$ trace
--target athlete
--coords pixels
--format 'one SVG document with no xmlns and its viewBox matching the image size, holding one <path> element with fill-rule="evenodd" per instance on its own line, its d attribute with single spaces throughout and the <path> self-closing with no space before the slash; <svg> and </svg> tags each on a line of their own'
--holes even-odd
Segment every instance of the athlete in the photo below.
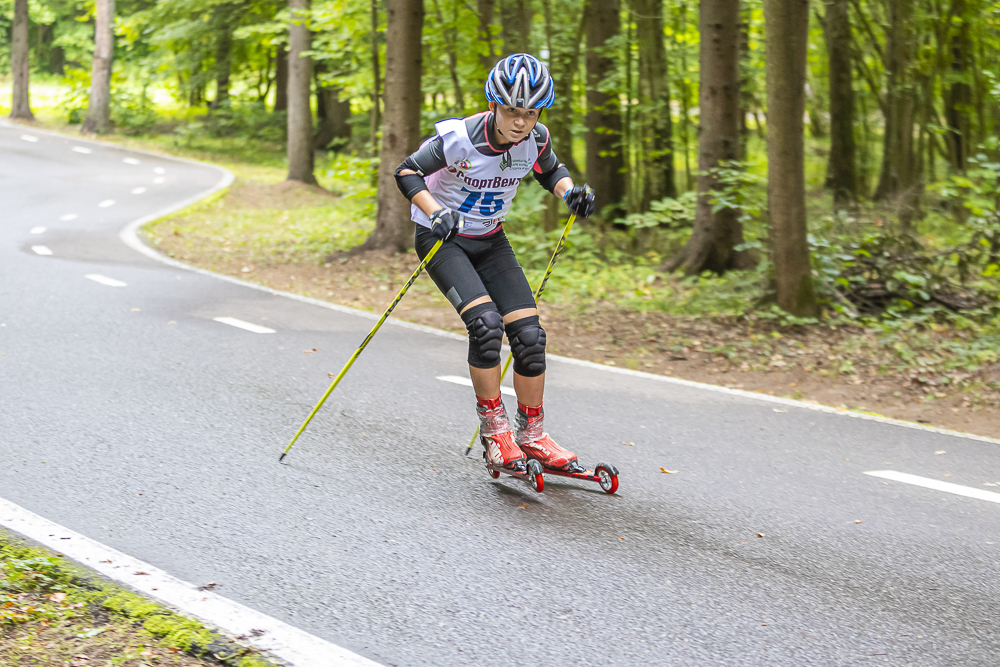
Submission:
<svg viewBox="0 0 1000 667">
<path fill-rule="evenodd" d="M 398 167 L 396 177 L 398 187 L 411 203 L 411 216 L 415 224 L 415 250 L 421 261 L 438 239 L 446 241 L 427 266 L 427 272 L 464 321 L 469 335 L 468 364 L 477 399 L 481 440 L 491 463 L 517 471 L 525 471 L 527 458 L 537 459 L 546 468 L 569 471 L 582 471 L 575 454 L 557 445 L 543 429 L 543 404 L 546 334 L 540 323 L 533 294 L 501 226 L 522 179 L 530 173 L 546 189 L 564 200 L 571 212 L 586 218 L 594 211 L 594 191 L 587 185 L 577 187 L 552 150 L 549 131 L 538 121 L 542 110 L 554 102 L 554 84 L 545 65 L 529 54 L 514 54 L 499 61 L 488 75 L 484 89 L 490 110 L 464 119 L 447 119 L 435 124 L 436 133 Z M 514 356 L 514 384 L 518 405 L 513 431 L 501 399 L 501 345 L 505 332 Z M 454 233 L 464 217 L 461 233 Z"/>
</svg>

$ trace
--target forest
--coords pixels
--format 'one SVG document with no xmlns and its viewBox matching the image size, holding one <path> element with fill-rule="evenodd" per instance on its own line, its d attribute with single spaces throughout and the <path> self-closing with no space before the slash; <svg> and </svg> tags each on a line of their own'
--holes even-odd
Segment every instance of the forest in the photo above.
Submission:
<svg viewBox="0 0 1000 667">
<path fill-rule="evenodd" d="M 604 298 L 633 312 L 758 325 L 800 332 L 847 331 L 868 350 L 870 373 L 906 375 L 924 400 L 971 378 L 987 389 L 1000 387 L 986 372 L 1000 361 L 1000 2 L 981 0 L 287 0 L 0 0 L 0 75 L 5 77 L 10 118 L 50 122 L 89 133 L 145 138 L 158 146 L 247 162 L 272 159 L 291 181 L 320 186 L 344 200 L 336 233 L 327 221 L 293 233 L 267 228 L 236 244 L 262 253 L 265 235 L 275 239 L 271 256 L 328 267 L 376 251 L 402 252 L 413 244 L 407 203 L 394 187 L 392 172 L 442 118 L 467 116 L 486 109 L 482 81 L 501 56 L 528 51 L 547 63 L 556 83 L 556 103 L 541 114 L 557 154 L 578 183 L 588 182 L 598 194 L 598 213 L 574 231 L 564 274 L 555 283 L 554 303 Z M 543 267 L 567 213 L 563 204 L 526 179 L 506 227 L 529 275 Z M 755 340 L 744 347 L 721 342 L 704 353 L 713 363 L 769 371 L 796 354 Z M 858 380 L 861 362 L 839 353 L 828 372 Z M 690 338 L 664 350 L 682 359 L 696 347 Z"/>
</svg>

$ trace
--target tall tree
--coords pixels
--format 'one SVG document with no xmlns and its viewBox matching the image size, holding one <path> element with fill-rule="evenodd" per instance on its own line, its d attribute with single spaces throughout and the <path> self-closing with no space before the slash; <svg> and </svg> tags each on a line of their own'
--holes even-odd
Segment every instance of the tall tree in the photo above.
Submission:
<svg viewBox="0 0 1000 667">
<path fill-rule="evenodd" d="M 843 209 L 852 206 L 857 200 L 858 191 L 854 127 L 855 121 L 855 106 L 853 84 L 852 38 L 849 14 L 849 0 L 825 0 L 826 9 L 823 23 L 829 62 L 830 150 L 826 182 L 826 186 L 832 190 L 835 209 Z"/>
<path fill-rule="evenodd" d="M 635 22 L 639 56 L 638 76 L 640 111 L 640 133 L 646 165 L 640 205 L 642 210 L 647 210 L 651 201 L 676 196 L 668 65 L 666 57 L 665 40 L 664 0 L 630 0 L 632 17 Z"/>
<path fill-rule="evenodd" d="M 479 19 L 478 30 L 479 40 L 485 48 L 479 55 L 479 67 L 481 71 L 477 73 L 477 80 L 485 78 L 485 74 L 490 70 L 498 59 L 494 48 L 493 39 L 495 35 L 493 28 L 493 23 L 496 0 L 477 0 L 477 14 Z"/>
<path fill-rule="evenodd" d="M 809 0 L 764 0 L 766 40 L 766 82 L 769 129 L 768 138 L 768 203 L 771 219 L 770 237 L 773 261 L 773 276 L 778 307 L 798 317 L 816 317 L 818 309 L 811 273 L 807 240 L 804 163 L 804 130 L 805 90 L 809 12 Z"/>
<path fill-rule="evenodd" d="M 370 123 L 370 144 L 372 155 L 377 155 L 379 150 L 378 137 L 378 132 L 381 125 L 381 111 L 380 107 L 381 91 L 381 75 L 379 37 L 379 7 L 378 0 L 371 0 L 370 11 L 370 49 L 371 69 L 373 78 L 372 91 L 372 105 Z"/>
<path fill-rule="evenodd" d="M 13 78 L 12 87 L 12 99 L 10 117 L 16 119 L 35 120 L 30 108 L 29 92 L 30 55 L 29 50 L 29 13 L 28 0 L 15 0 L 14 7 L 14 20 L 12 28 L 11 51 L 11 66 Z"/>
<path fill-rule="evenodd" d="M 303 54 L 311 49 L 311 32 L 306 22 L 312 0 L 289 0 L 289 7 L 292 13 L 289 34 L 288 114 L 287 125 L 288 129 L 287 150 L 289 169 L 287 179 L 312 184 L 317 184 L 314 173 L 314 159 L 311 102 L 312 58 Z"/>
<path fill-rule="evenodd" d="M 386 0 L 387 18 L 384 93 L 384 119 L 382 144 L 379 157 L 377 208 L 375 229 L 359 249 L 388 248 L 404 252 L 412 243 L 413 226 L 409 219 L 409 204 L 396 188 L 394 175 L 397 167 L 419 144 L 420 134 L 422 43 L 424 8 L 423 0 Z"/>
<path fill-rule="evenodd" d="M 275 93 L 274 112 L 287 111 L 288 107 L 288 52 L 286 44 L 282 44 L 277 47 L 275 59 Z"/>
<path fill-rule="evenodd" d="M 914 166 L 913 135 L 916 98 L 911 68 L 916 44 L 913 21 L 914 8 L 912 0 L 889 0 L 889 25 L 885 51 L 885 66 L 887 73 L 885 100 L 885 128 L 883 138 L 883 157 L 879 183 L 874 196 L 876 200 L 894 201 L 898 208 L 901 227 L 908 232 L 915 212 L 918 197 Z"/>
<path fill-rule="evenodd" d="M 587 73 L 586 99 L 587 107 L 586 123 L 587 129 L 586 169 L 588 181 L 595 191 L 598 215 L 603 215 L 602 210 L 609 205 L 612 218 L 621 213 L 621 205 L 626 193 L 622 139 L 622 121 L 617 76 L 619 49 L 614 45 L 621 29 L 620 0 L 590 0 L 588 4 L 586 65 Z"/>
<path fill-rule="evenodd" d="M 233 20 L 234 6 L 229 4 L 219 4 L 215 11 L 217 24 L 215 61 L 216 93 L 211 105 L 213 110 L 224 104 L 228 103 L 229 97 L 230 80 L 232 73 Z"/>
<path fill-rule="evenodd" d="M 501 16 L 501 35 L 503 42 L 502 48 L 504 57 L 513 53 L 530 52 L 531 44 L 530 39 L 532 12 L 532 0 L 499 0 Z"/>
<path fill-rule="evenodd" d="M 81 132 L 104 134 L 110 132 L 112 128 L 110 116 L 110 95 L 111 75 L 114 39 L 113 30 L 115 15 L 115 0 L 96 0 L 95 45 L 93 59 L 90 94 L 87 114 L 81 128 Z"/>
<path fill-rule="evenodd" d="M 970 20 L 968 3 L 964 0 L 953 0 L 951 11 L 958 25 L 952 28 L 950 38 L 951 71 L 950 84 L 945 92 L 945 116 L 948 127 L 948 136 L 952 149 L 953 168 L 959 171 L 965 170 L 970 150 L 971 135 L 970 112 L 972 104 L 972 88 L 969 82 L 971 75 L 969 64 L 972 54 L 972 45 L 970 37 Z"/>
<path fill-rule="evenodd" d="M 708 270 L 721 274 L 730 269 L 749 268 L 755 262 L 749 252 L 734 250 L 744 239 L 738 210 L 730 208 L 713 211 L 713 192 L 719 188 L 718 169 L 727 167 L 740 157 L 740 101 L 739 44 L 741 25 L 739 0 L 701 0 L 699 16 L 700 45 L 699 49 L 700 73 L 699 101 L 701 120 L 698 142 L 698 199 L 692 236 L 679 254 L 664 264 L 664 270 L 673 271 L 682 268 L 688 276 Z"/>
</svg>

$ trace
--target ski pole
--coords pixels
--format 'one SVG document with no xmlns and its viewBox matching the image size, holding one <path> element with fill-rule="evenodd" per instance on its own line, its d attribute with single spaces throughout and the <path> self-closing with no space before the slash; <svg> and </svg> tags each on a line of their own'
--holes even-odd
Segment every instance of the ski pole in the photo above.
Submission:
<svg viewBox="0 0 1000 667">
<path fill-rule="evenodd" d="M 328 388 L 279 458 L 279 463 L 283 460 L 296 441 L 356 360 L 399 302 L 443 244 L 443 240 L 438 240 L 420 263 L 417 268 L 361 344 L 354 352 Z M 459 232 L 464 225 L 464 219 L 459 226 Z"/>
<path fill-rule="evenodd" d="M 537 304 L 544 290 L 548 280 L 553 271 L 555 263 L 565 247 L 568 237 L 576 218 L 576 214 L 572 212 L 558 242 L 541 281 L 535 292 L 534 297 Z M 510 366 L 512 359 L 512 351 L 510 351 L 502 369 L 500 381 L 502 382 Z M 468 456 L 472 449 L 476 439 L 479 434 L 479 427 L 477 426 L 467 448 L 465 455 Z"/>
</svg>

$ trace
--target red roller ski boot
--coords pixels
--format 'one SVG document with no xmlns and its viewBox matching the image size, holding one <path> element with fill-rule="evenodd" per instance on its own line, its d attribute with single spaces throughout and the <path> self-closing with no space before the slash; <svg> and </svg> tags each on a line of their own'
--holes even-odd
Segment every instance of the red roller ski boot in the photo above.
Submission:
<svg viewBox="0 0 1000 667">
<path fill-rule="evenodd" d="M 511 430 L 510 424 L 500 397 L 493 400 L 477 398 L 477 412 L 480 419 L 480 438 L 484 448 L 483 458 L 492 477 L 496 479 L 503 473 L 528 481 L 540 493 L 544 488 L 544 483 L 541 465 L 536 461 L 527 459 L 524 452 L 515 444 Z"/>
<path fill-rule="evenodd" d="M 597 482 L 606 493 L 612 494 L 616 492 L 618 487 L 618 471 L 612 464 L 601 463 L 592 470 L 585 468 L 579 464 L 575 454 L 559 446 L 544 430 L 544 412 L 542 406 L 532 408 L 519 403 L 515 421 L 515 442 L 527 456 L 530 462 L 535 461 L 541 463 L 545 473 Z"/>
</svg>

